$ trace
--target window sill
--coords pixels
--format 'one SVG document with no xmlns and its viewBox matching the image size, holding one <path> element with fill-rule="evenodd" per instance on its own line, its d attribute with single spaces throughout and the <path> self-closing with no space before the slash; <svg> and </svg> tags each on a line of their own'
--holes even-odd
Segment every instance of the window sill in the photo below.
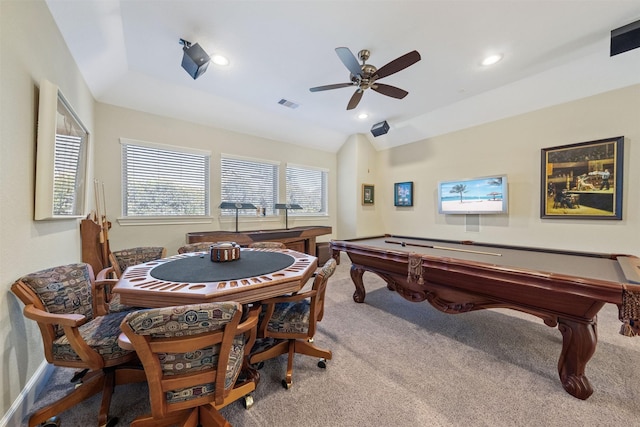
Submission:
<svg viewBox="0 0 640 427">
<path fill-rule="evenodd" d="M 123 217 L 117 218 L 117 221 L 120 226 L 130 226 L 153 225 L 167 225 L 190 224 L 206 224 L 214 222 L 211 216 L 191 216 L 155 217 L 150 216 L 146 217 L 139 216 L 141 217 Z"/>
</svg>

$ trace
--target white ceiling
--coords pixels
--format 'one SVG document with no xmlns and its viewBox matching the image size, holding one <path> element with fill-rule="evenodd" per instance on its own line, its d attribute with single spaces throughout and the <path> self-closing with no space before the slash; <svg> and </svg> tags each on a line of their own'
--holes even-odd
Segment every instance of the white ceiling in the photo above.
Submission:
<svg viewBox="0 0 640 427">
<path fill-rule="evenodd" d="M 640 1 L 523 0 L 367 1 L 345 0 L 252 1 L 120 0 L 46 0 L 50 10 L 94 97 L 100 102 L 335 152 L 352 134 L 365 134 L 377 149 L 385 149 L 486 122 L 565 102 L 640 82 L 640 49 L 609 57 L 610 31 L 640 19 Z M 357 109 L 346 111 L 354 87 L 311 93 L 309 87 L 349 82 L 349 73 L 333 49 L 346 46 L 356 55 L 361 48 L 372 51 L 368 63 L 379 67 L 412 50 L 418 50 L 423 60 L 380 81 L 407 90 L 410 94 L 401 101 L 367 89 Z M 225 68 L 211 64 L 207 72 L 195 81 L 181 68 L 182 51 L 179 38 L 200 44 L 209 55 L 224 54 L 232 62 Z M 373 124 L 386 119 L 391 128 L 388 134 L 373 139 L 369 131 Z M 504 53 L 504 60 L 490 68 L 478 65 L 484 56 L 491 53 Z M 301 105 L 292 110 L 277 104 L 283 98 Z M 363 121 L 356 116 L 363 111 L 370 115 Z"/>
</svg>

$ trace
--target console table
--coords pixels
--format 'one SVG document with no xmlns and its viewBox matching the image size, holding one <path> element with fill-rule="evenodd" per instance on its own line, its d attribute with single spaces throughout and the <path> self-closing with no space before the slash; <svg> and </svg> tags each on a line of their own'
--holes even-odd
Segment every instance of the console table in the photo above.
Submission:
<svg viewBox="0 0 640 427">
<path fill-rule="evenodd" d="M 226 231 L 216 231 L 190 232 L 186 234 L 187 243 L 228 241 L 233 241 L 244 247 L 249 246 L 251 243 L 265 241 L 275 241 L 284 243 L 288 249 L 309 254 L 316 257 L 316 237 L 322 235 L 332 234 L 332 228 L 328 226 L 306 226 L 286 229 L 259 230 L 238 232 Z"/>
</svg>

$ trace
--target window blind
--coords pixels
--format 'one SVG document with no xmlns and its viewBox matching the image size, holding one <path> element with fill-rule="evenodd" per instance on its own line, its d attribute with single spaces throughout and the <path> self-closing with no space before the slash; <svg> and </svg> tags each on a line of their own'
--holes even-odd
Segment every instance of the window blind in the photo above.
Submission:
<svg viewBox="0 0 640 427">
<path fill-rule="evenodd" d="M 291 210 L 288 215 L 310 215 L 327 214 L 327 179 L 328 173 L 322 170 L 293 166 L 288 166 L 286 170 L 286 191 L 287 203 L 296 204 L 300 205 L 304 209 L 298 210 Z"/>
<path fill-rule="evenodd" d="M 265 209 L 265 215 L 273 215 L 278 193 L 278 174 L 279 168 L 278 164 L 222 156 L 221 161 L 221 202 L 251 203 L 257 207 Z M 238 215 L 256 215 L 256 210 L 238 210 Z M 232 209 L 222 209 L 222 215 L 235 215 L 236 211 Z"/>
<path fill-rule="evenodd" d="M 142 145 L 124 143 L 122 147 L 123 159 L 123 216 L 200 216 L 209 215 L 210 211 L 209 202 L 209 168 L 210 156 L 186 151 L 182 151 L 178 148 L 172 149 L 155 148 L 146 144 Z"/>
</svg>

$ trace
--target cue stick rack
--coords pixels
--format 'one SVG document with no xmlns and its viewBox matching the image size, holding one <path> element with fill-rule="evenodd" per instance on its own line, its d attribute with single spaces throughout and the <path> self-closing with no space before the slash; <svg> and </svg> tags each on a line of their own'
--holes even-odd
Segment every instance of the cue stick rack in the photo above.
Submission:
<svg viewBox="0 0 640 427">
<path fill-rule="evenodd" d="M 104 182 L 100 186 L 97 180 L 94 180 L 94 193 L 96 205 L 96 209 L 90 212 L 85 219 L 81 220 L 80 224 L 80 228 L 82 251 L 82 262 L 90 264 L 96 275 L 103 269 L 110 266 L 109 257 L 110 250 L 109 245 L 108 234 L 111 224 L 107 219 L 105 198 L 104 191 Z"/>
</svg>

